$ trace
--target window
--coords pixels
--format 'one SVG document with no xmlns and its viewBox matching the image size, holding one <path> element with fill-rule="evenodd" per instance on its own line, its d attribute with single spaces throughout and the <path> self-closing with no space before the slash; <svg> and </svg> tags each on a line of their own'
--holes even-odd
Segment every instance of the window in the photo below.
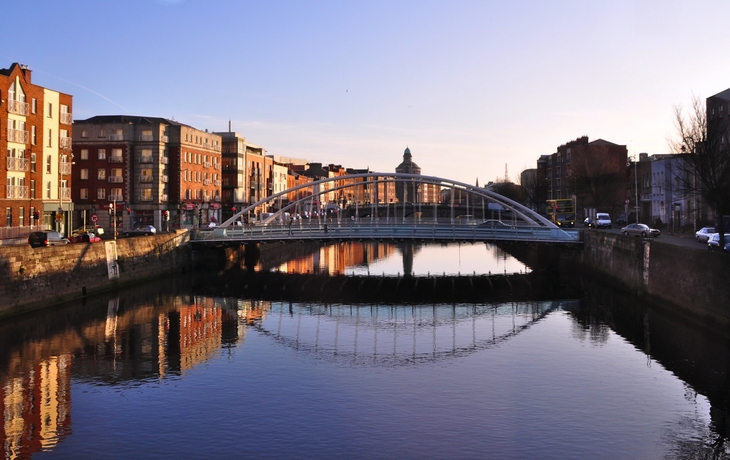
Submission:
<svg viewBox="0 0 730 460">
<path fill-rule="evenodd" d="M 84 199 L 82 200 L 88 199 L 88 189 L 86 188 L 81 188 L 80 191 L 80 199 Z"/>
<path fill-rule="evenodd" d="M 152 169 L 142 169 L 141 172 L 140 182 L 147 183 L 152 182 L 153 178 L 152 177 Z"/>
<path fill-rule="evenodd" d="M 100 129 L 99 132 L 98 137 L 101 138 L 105 137 L 105 131 L 104 129 Z"/>
<path fill-rule="evenodd" d="M 141 157 L 140 162 L 145 163 L 150 163 L 153 161 L 152 154 L 152 150 L 150 149 L 142 149 L 141 152 Z"/>
<path fill-rule="evenodd" d="M 24 226 L 24 207 L 20 207 L 19 210 L 19 226 L 22 227 Z"/>
<path fill-rule="evenodd" d="M 11 227 L 12 225 L 12 208 L 8 207 L 6 209 L 6 225 L 7 227 Z"/>
<path fill-rule="evenodd" d="M 49 102 L 47 106 L 48 107 L 47 112 L 47 117 L 50 118 L 54 118 L 52 117 L 53 111 L 53 104 Z"/>
<path fill-rule="evenodd" d="M 152 188 L 144 188 L 140 190 L 140 200 L 143 201 L 152 201 Z"/>
<path fill-rule="evenodd" d="M 123 201 L 122 194 L 122 188 L 112 188 L 111 190 L 112 200 L 117 201 Z"/>
<path fill-rule="evenodd" d="M 49 147 L 53 147 L 52 141 L 53 139 L 53 133 L 52 129 L 48 129 L 48 137 L 47 142 L 48 140 L 47 146 Z"/>
<path fill-rule="evenodd" d="M 36 172 L 36 154 L 37 153 L 33 152 L 31 154 L 31 172 Z"/>
<path fill-rule="evenodd" d="M 88 138 L 88 131 L 86 130 L 82 130 L 81 133 L 81 137 L 84 138 Z"/>
<path fill-rule="evenodd" d="M 37 110 L 37 100 L 34 98 L 32 98 L 31 109 L 33 114 L 36 114 Z"/>
<path fill-rule="evenodd" d="M 112 149 L 111 152 L 111 156 L 109 160 L 111 162 L 117 163 L 121 163 L 123 162 L 122 149 Z"/>
<path fill-rule="evenodd" d="M 80 179 L 83 180 L 88 180 L 89 176 L 88 175 L 88 169 L 80 169 Z"/>
<path fill-rule="evenodd" d="M 97 190 L 97 199 L 103 200 L 106 199 L 106 193 L 104 188 L 100 188 L 98 189 Z"/>
<path fill-rule="evenodd" d="M 31 180 L 30 183 L 30 198 L 35 199 L 36 197 L 36 184 L 35 180 Z"/>
<path fill-rule="evenodd" d="M 105 180 L 106 178 L 106 170 L 104 169 L 98 169 L 97 178 L 99 180 Z"/>
<path fill-rule="evenodd" d="M 121 183 L 123 182 L 122 169 L 120 168 L 114 168 L 111 170 L 111 174 L 109 178 L 109 182 L 114 183 Z"/>
<path fill-rule="evenodd" d="M 106 150 L 104 149 L 98 149 L 98 160 L 106 160 Z"/>
<path fill-rule="evenodd" d="M 49 175 L 52 171 L 52 157 L 51 155 L 47 155 L 46 169 L 46 173 L 49 173 Z"/>
<path fill-rule="evenodd" d="M 37 143 L 37 128 L 36 126 L 32 126 L 31 129 L 31 141 L 32 145 L 36 145 Z"/>
<path fill-rule="evenodd" d="M 89 158 L 89 154 L 88 149 L 81 149 L 80 154 L 80 159 L 83 160 L 88 160 Z"/>
<path fill-rule="evenodd" d="M 51 197 L 51 181 L 49 181 L 47 182 L 46 191 L 46 199 L 50 199 Z"/>
</svg>

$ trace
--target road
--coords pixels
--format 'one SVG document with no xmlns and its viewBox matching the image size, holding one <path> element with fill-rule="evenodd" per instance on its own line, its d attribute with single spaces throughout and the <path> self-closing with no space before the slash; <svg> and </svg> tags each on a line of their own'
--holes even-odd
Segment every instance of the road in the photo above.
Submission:
<svg viewBox="0 0 730 460">
<path fill-rule="evenodd" d="M 663 229 L 661 236 L 657 237 L 655 241 L 662 243 L 669 244 L 702 250 L 707 250 L 707 245 L 703 243 L 698 243 L 695 238 L 693 233 L 675 233 L 665 232 Z M 584 231 L 592 231 L 607 232 L 616 234 L 620 234 L 620 227 L 615 227 L 611 229 L 587 229 Z"/>
</svg>

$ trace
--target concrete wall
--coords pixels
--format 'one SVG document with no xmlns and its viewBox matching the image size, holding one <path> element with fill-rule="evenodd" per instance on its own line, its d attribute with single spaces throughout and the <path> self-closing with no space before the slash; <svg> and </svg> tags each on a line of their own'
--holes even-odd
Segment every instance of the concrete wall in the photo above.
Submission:
<svg viewBox="0 0 730 460">
<path fill-rule="evenodd" d="M 167 274 L 182 272 L 190 267 L 191 252 L 188 233 L 182 230 L 175 233 L 168 233 L 145 237 L 125 238 L 116 241 L 117 266 L 118 278 L 110 280 L 107 242 L 73 244 L 62 246 L 32 248 L 28 245 L 16 246 L 0 246 L 0 317 L 53 304 Z"/>
<path fill-rule="evenodd" d="M 709 320 L 717 324 L 730 325 L 730 256 L 720 252 L 713 252 L 660 243 L 656 240 L 647 240 L 603 232 L 588 231 L 584 236 L 584 250 L 578 253 L 578 262 L 584 266 L 596 271 L 614 283 L 618 283 L 638 295 L 652 299 L 663 305 L 671 305 L 699 320 Z"/>
</svg>

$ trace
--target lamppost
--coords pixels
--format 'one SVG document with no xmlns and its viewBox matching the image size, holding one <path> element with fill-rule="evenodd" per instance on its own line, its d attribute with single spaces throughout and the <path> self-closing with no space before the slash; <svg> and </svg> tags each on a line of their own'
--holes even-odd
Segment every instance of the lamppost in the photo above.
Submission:
<svg viewBox="0 0 730 460">
<path fill-rule="evenodd" d="M 639 219 L 638 191 L 637 165 L 637 161 L 635 161 L 635 156 L 627 156 L 627 167 L 631 167 L 630 166 L 632 162 L 634 165 L 635 192 L 635 222 L 638 223 Z"/>
</svg>

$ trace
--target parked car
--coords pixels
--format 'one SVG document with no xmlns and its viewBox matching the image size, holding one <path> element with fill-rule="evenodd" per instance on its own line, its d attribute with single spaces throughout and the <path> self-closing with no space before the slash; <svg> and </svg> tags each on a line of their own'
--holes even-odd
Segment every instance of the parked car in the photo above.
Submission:
<svg viewBox="0 0 730 460">
<path fill-rule="evenodd" d="M 729 253 L 730 253 L 730 242 L 726 242 L 724 248 L 724 252 Z"/>
<path fill-rule="evenodd" d="M 479 224 L 478 223 L 478 227 L 483 228 L 506 229 L 511 228 L 511 226 L 506 224 L 503 222 L 499 220 L 495 219 L 488 219 Z"/>
<path fill-rule="evenodd" d="M 596 219 L 595 224 L 596 228 L 608 228 L 608 229 L 612 228 L 612 222 L 609 214 L 605 213 L 597 213 L 596 215 Z"/>
<path fill-rule="evenodd" d="M 39 232 L 32 232 L 28 238 L 28 242 L 31 247 L 37 247 L 61 245 L 69 244 L 70 243 L 69 239 L 65 238 L 61 233 L 54 231 L 41 231 Z"/>
<path fill-rule="evenodd" d="M 93 233 L 98 236 L 104 235 L 104 229 L 95 225 L 85 225 L 87 226 L 80 227 L 72 231 L 72 236 L 81 234 L 86 233 Z"/>
<path fill-rule="evenodd" d="M 123 231 L 121 235 L 128 236 L 151 235 L 156 234 L 156 228 L 151 225 L 142 225 L 144 226 L 139 226 L 129 230 Z"/>
<path fill-rule="evenodd" d="M 588 218 L 585 218 L 583 223 L 584 227 L 589 227 L 589 228 L 594 226 L 594 222 L 592 218 L 590 217 L 586 217 Z"/>
<path fill-rule="evenodd" d="M 647 237 L 657 237 L 661 235 L 661 230 L 651 228 L 647 225 L 638 223 L 634 223 L 626 226 L 621 229 L 621 233 L 627 236 L 631 235 L 644 238 Z"/>
<path fill-rule="evenodd" d="M 699 243 L 707 243 L 710 236 L 715 233 L 715 228 L 713 227 L 703 227 L 695 233 L 696 239 Z"/>
<path fill-rule="evenodd" d="M 720 233 L 713 233 L 710 237 L 707 242 L 707 250 L 721 250 L 721 248 L 719 245 L 720 239 Z M 725 242 L 730 242 L 730 234 L 726 233 L 724 236 Z M 724 250 L 723 246 L 722 250 Z"/>
<path fill-rule="evenodd" d="M 87 232 L 83 233 L 78 233 L 73 235 L 68 239 L 72 243 L 89 243 L 100 242 L 101 238 L 95 234 L 91 232 Z"/>
<path fill-rule="evenodd" d="M 627 218 L 626 213 L 621 213 L 617 219 L 616 220 L 617 225 L 627 225 Z"/>
</svg>

